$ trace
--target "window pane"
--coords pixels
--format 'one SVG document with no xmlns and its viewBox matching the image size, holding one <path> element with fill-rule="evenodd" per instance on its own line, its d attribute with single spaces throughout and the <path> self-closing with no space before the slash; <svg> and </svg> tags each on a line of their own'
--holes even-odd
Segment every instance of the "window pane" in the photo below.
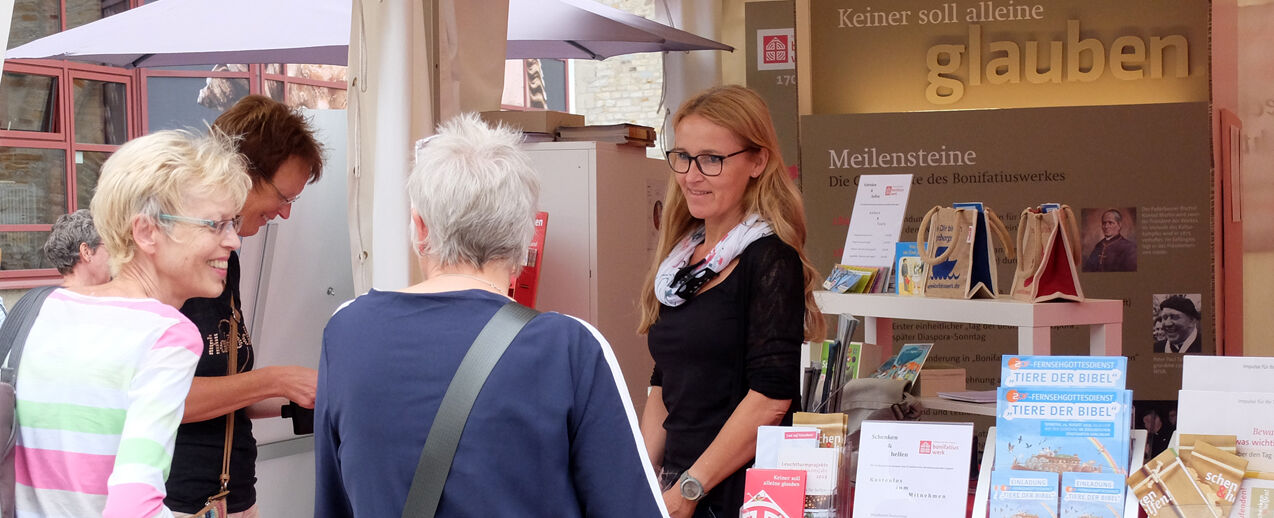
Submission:
<svg viewBox="0 0 1274 518">
<path fill-rule="evenodd" d="M 67 199 L 65 151 L 60 149 L 43 149 L 8 147 L 0 147 L 0 224 L 52 224 L 58 216 L 66 212 Z"/>
<path fill-rule="evenodd" d="M 4 72 L 0 85 L 0 125 L 0 129 L 20 131 L 49 132 L 57 132 L 56 115 L 57 77 L 8 72 Z"/>
<path fill-rule="evenodd" d="M 96 144 L 122 145 L 127 139 L 127 121 L 126 88 L 123 83 L 101 81 L 85 79 L 73 79 L 73 91 L 76 142 Z"/>
<path fill-rule="evenodd" d="M 12 20 L 7 48 L 12 48 L 60 31 L 61 27 L 60 16 L 60 4 L 58 0 L 16 0 L 14 3 Z"/>
<path fill-rule="evenodd" d="M 264 72 L 268 74 L 283 74 L 283 65 L 275 63 L 276 64 L 266 64 Z"/>
<path fill-rule="evenodd" d="M 241 98 L 249 94 L 249 79 L 220 78 L 148 77 L 147 81 L 148 121 L 150 131 L 190 128 L 200 131 Z"/>
<path fill-rule="evenodd" d="M 265 94 L 266 96 L 276 101 L 283 102 L 284 100 L 284 83 L 281 81 L 265 80 Z"/>
<path fill-rule="evenodd" d="M 76 178 L 77 208 L 88 208 L 96 188 L 102 165 L 112 153 L 105 152 L 78 151 L 76 155 Z"/>
<path fill-rule="evenodd" d="M 306 64 L 286 64 L 286 73 L 287 76 L 329 81 L 345 82 L 347 67 L 338 65 Z"/>
<path fill-rule="evenodd" d="M 42 248 L 51 232 L 45 231 L 43 232 L 0 232 L 0 269 L 7 270 L 21 270 L 43 268 L 52 268 L 51 264 L 45 259 Z"/>
<path fill-rule="evenodd" d="M 347 91 L 343 89 L 288 83 L 287 87 L 288 105 L 294 107 L 301 107 L 313 109 L 345 109 L 347 104 Z"/>
<path fill-rule="evenodd" d="M 67 30 L 76 27 L 128 10 L 128 0 L 66 0 Z"/>
<path fill-rule="evenodd" d="M 566 100 L 566 66 L 564 60 L 550 59 L 540 59 L 541 63 L 548 110 L 567 111 Z"/>
</svg>

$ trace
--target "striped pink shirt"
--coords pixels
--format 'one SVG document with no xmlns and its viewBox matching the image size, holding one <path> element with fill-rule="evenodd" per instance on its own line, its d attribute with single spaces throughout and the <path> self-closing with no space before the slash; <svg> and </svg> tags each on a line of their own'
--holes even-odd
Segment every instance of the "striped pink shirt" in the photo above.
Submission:
<svg viewBox="0 0 1274 518">
<path fill-rule="evenodd" d="M 162 505 L 176 432 L 203 343 L 195 326 L 176 309 L 152 299 L 90 297 L 61 289 L 50 294 L 31 330 L 19 366 L 17 390 L 18 437 L 15 452 L 17 517 L 169 517 L 173 514 Z"/>
</svg>

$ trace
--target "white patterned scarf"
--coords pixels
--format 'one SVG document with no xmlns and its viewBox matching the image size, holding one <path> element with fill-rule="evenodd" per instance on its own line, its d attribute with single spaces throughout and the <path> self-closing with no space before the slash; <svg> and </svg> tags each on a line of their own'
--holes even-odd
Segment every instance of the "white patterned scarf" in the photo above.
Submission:
<svg viewBox="0 0 1274 518">
<path fill-rule="evenodd" d="M 701 261 L 692 265 L 688 264 L 697 246 L 705 241 L 706 227 L 702 225 L 681 240 L 661 263 L 655 281 L 654 289 L 657 299 L 664 305 L 676 307 L 695 295 L 702 286 L 714 278 L 753 242 L 765 236 L 773 234 L 772 227 L 757 214 L 752 214 L 729 231 Z"/>
</svg>

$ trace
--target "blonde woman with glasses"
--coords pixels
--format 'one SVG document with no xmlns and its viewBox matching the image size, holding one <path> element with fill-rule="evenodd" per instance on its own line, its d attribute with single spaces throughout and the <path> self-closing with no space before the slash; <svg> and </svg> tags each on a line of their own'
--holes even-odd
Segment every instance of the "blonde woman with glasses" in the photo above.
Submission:
<svg viewBox="0 0 1274 518">
<path fill-rule="evenodd" d="M 667 191 L 658 249 L 641 295 L 642 320 L 639 331 L 646 333 L 655 365 L 641 426 L 651 463 L 660 468 L 664 499 L 672 518 L 736 516 L 742 504 L 745 468 L 752 464 L 758 425 L 789 424 L 799 401 L 799 350 L 804 337 L 822 338 L 824 323 L 811 295 L 816 273 L 803 253 L 806 231 L 801 199 L 782 161 L 768 109 L 757 93 L 740 86 L 724 86 L 708 90 L 685 102 L 674 116 L 674 147 L 666 153 L 673 181 Z"/>
<path fill-rule="evenodd" d="M 17 515 L 22 516 L 172 517 L 164 505 L 165 487 L 177 426 L 203 344 L 196 327 L 177 310 L 188 298 L 214 296 L 224 288 L 229 255 L 239 246 L 237 215 L 251 184 L 242 159 L 233 150 L 230 139 L 214 132 L 210 137 L 166 130 L 127 142 L 104 163 L 91 207 L 95 226 L 110 257 L 112 280 L 104 284 L 55 290 L 47 297 L 30 331 L 18 371 L 17 398 L 18 437 L 15 451 Z"/>
</svg>

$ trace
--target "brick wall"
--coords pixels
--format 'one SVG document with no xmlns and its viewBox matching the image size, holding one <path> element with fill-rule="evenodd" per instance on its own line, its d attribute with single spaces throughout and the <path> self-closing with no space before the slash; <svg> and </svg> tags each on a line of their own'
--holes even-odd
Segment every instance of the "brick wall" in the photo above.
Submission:
<svg viewBox="0 0 1274 518">
<path fill-rule="evenodd" d="M 658 112 L 663 80 L 662 53 L 640 53 L 617 56 L 602 61 L 576 60 L 572 85 L 575 101 L 572 111 L 584 115 L 588 124 L 605 124 L 630 122 L 655 128 L 662 142 L 662 118 Z M 598 0 L 602 3 L 647 18 L 654 18 L 655 0 Z M 653 157 L 662 158 L 658 141 L 655 148 L 648 148 L 648 154 Z"/>
</svg>

